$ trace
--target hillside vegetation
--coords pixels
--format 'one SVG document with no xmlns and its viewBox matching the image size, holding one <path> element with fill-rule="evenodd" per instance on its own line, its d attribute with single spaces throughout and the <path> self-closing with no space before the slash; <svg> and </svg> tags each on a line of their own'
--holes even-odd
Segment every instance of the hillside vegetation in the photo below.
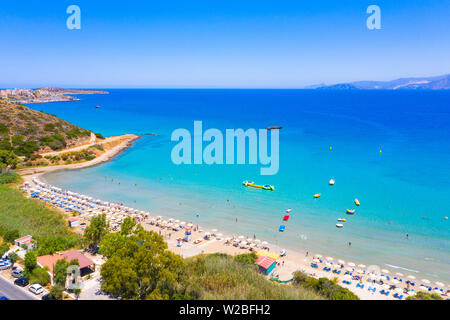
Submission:
<svg viewBox="0 0 450 320">
<path fill-rule="evenodd" d="M 0 151 L 7 152 L 11 152 L 15 155 L 30 158 L 32 154 L 41 149 L 60 150 L 68 146 L 74 145 L 89 140 L 91 132 L 74 125 L 53 115 L 38 111 L 33 110 L 23 105 L 14 104 L 0 99 Z"/>
</svg>

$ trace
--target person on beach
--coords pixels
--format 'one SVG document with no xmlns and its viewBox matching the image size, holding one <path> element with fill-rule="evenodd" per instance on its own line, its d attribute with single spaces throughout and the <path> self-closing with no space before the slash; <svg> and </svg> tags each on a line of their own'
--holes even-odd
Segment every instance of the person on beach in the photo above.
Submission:
<svg viewBox="0 0 450 320">
<path fill-rule="evenodd" d="M 406 235 L 406 239 L 409 239 L 409 235 L 407 233 Z"/>
</svg>

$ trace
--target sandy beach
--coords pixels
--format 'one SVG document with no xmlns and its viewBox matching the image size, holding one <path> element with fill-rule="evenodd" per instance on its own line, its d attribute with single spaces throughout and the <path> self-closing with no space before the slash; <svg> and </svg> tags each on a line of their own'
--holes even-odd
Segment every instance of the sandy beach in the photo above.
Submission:
<svg viewBox="0 0 450 320">
<path fill-rule="evenodd" d="M 26 168 L 17 171 L 23 177 L 31 175 L 37 177 L 50 172 L 61 170 L 72 170 L 90 167 L 109 161 L 121 152 L 131 146 L 133 142 L 140 138 L 139 136 L 132 134 L 125 134 L 125 135 L 109 137 L 100 142 L 103 144 L 116 144 L 112 148 L 108 149 L 101 155 L 90 161 L 83 162 L 79 163 L 60 165 L 41 167 Z M 95 141 L 90 143 L 60 151 L 50 152 L 41 155 L 52 155 L 52 156 L 68 152 L 81 150 L 97 143 Z"/>
<path fill-rule="evenodd" d="M 299 270 L 314 277 L 325 277 L 330 279 L 337 278 L 340 285 L 349 289 L 362 299 L 367 300 L 396 299 L 391 295 L 380 294 L 381 290 L 392 283 L 384 277 L 384 285 L 367 280 L 371 276 L 364 271 L 364 265 L 349 267 L 353 263 L 346 262 L 330 257 L 322 257 L 314 253 L 308 252 L 306 248 L 301 248 L 297 251 L 289 251 L 286 256 L 277 259 L 277 265 L 272 275 L 283 281 L 291 279 L 294 272 Z M 169 216 L 157 218 L 151 212 L 139 219 L 145 230 L 152 230 L 162 235 L 168 244 L 170 250 L 185 257 L 189 257 L 199 254 L 222 253 L 233 255 L 251 252 L 249 248 L 243 249 L 227 243 L 231 236 L 227 236 L 222 230 L 211 230 L 217 236 L 212 236 L 209 240 L 205 240 L 205 235 L 209 230 L 205 230 L 200 226 L 193 225 L 190 241 L 182 243 L 180 248 L 177 239 L 183 239 L 185 235 L 184 227 L 179 228 L 175 232 L 172 227 L 156 222 L 168 219 L 174 221 Z M 25 169 L 19 171 L 25 182 L 31 187 L 38 187 L 36 179 L 47 173 L 58 170 L 69 170 L 85 168 L 103 163 L 110 160 L 122 151 L 131 146 L 138 136 L 130 134 L 121 136 L 107 138 L 106 142 L 115 142 L 115 146 L 107 150 L 100 156 L 90 161 L 74 164 Z M 272 253 L 279 253 L 281 248 L 267 242 L 264 246 Z M 340 270 L 340 274 L 322 270 L 325 266 L 329 266 L 333 269 Z M 88 225 L 89 219 L 81 215 L 80 220 Z M 345 271 L 352 272 L 352 276 L 359 276 L 356 280 L 349 275 L 345 275 Z M 405 285 L 394 282 L 398 288 L 405 288 Z M 253 247 L 255 251 L 261 250 L 255 242 Z M 311 267 L 313 262 L 318 263 L 318 268 Z M 200 243 L 194 244 L 195 239 L 203 239 Z M 61 208 L 57 208 L 63 212 L 68 216 L 68 212 Z M 254 239 L 247 237 L 246 240 L 251 243 Z M 343 280 L 349 280 L 351 284 L 343 283 Z M 364 288 L 360 288 L 358 284 L 364 284 Z M 375 292 L 366 288 L 376 288 Z M 77 232 L 83 232 L 79 228 Z M 243 235 L 241 240 L 245 239 Z"/>
</svg>

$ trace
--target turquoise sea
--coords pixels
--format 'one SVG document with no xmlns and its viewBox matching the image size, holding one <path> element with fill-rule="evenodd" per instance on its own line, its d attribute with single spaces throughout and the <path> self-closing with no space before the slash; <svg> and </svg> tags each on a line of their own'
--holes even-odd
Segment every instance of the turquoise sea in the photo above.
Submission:
<svg viewBox="0 0 450 320">
<path fill-rule="evenodd" d="M 450 91 L 442 91 L 222 90 L 115 90 L 106 95 L 80 95 L 81 101 L 28 105 L 33 109 L 46 111 L 83 127 L 105 135 L 157 133 L 157 136 L 145 135 L 113 161 L 84 170 L 56 172 L 44 176 L 49 183 L 106 200 L 121 202 L 159 214 L 199 224 L 206 229 L 216 228 L 227 234 L 255 236 L 290 250 L 308 251 L 368 265 L 375 264 L 395 272 L 414 275 L 418 278 L 437 279 L 450 283 L 450 221 L 445 219 L 450 213 Z M 185 128 L 193 132 L 193 120 L 202 120 L 204 129 L 259 128 L 275 125 L 284 127 L 280 132 L 280 167 L 277 175 L 260 176 L 260 165 L 174 165 L 170 157 L 175 142 L 170 141 L 172 130 Z M 242 187 L 243 179 L 276 186 L 273 192 Z M 286 208 L 293 208 L 284 233 L 277 232 Z M 337 218 L 348 218 L 343 229 L 336 229 Z M 346 216 L 346 208 L 357 210 L 354 216 Z M 359 208 L 353 204 L 356 197 L 362 203 Z M 331 187 L 327 183 L 333 177 L 337 183 Z M 315 193 L 323 194 L 319 199 L 312 198 Z"/>
</svg>

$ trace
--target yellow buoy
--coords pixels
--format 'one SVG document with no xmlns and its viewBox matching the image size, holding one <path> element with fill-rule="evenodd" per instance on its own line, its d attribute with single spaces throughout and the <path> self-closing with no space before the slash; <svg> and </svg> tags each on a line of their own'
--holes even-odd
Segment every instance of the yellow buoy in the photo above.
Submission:
<svg viewBox="0 0 450 320">
<path fill-rule="evenodd" d="M 380 155 L 382 152 L 382 150 L 379 150 Z"/>
<path fill-rule="evenodd" d="M 445 219 L 448 220 L 448 216 L 446 216 Z"/>
<path fill-rule="evenodd" d="M 330 145 L 330 150 L 331 152 L 332 148 Z"/>
</svg>

